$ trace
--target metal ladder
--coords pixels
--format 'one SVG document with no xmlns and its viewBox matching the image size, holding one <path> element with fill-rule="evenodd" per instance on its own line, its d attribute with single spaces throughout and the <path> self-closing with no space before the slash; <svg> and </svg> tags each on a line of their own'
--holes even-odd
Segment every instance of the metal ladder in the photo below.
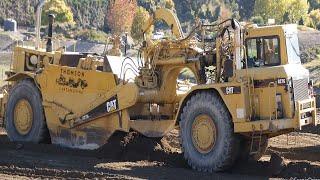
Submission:
<svg viewBox="0 0 320 180">
<path fill-rule="evenodd" d="M 251 128 L 253 129 L 251 138 L 250 153 L 248 154 L 252 155 L 257 154 L 260 152 L 262 139 L 262 128 L 263 130 L 261 123 L 260 126 L 260 131 L 256 132 L 258 131 L 255 131 L 255 126 L 254 126 Z M 255 140 L 258 140 L 258 146 L 255 150 L 254 148 L 254 144 Z"/>
</svg>

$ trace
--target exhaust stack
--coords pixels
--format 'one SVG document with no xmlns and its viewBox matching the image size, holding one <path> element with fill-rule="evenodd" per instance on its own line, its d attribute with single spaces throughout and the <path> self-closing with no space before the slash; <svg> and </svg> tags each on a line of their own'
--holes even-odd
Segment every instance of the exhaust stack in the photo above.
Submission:
<svg viewBox="0 0 320 180">
<path fill-rule="evenodd" d="M 52 52 L 53 50 L 52 38 L 53 36 L 53 25 L 55 17 L 55 15 L 51 14 L 49 14 L 48 17 L 49 22 L 48 33 L 48 39 L 46 47 L 46 51 L 48 52 Z"/>
<path fill-rule="evenodd" d="M 38 4 L 36 10 L 36 27 L 35 32 L 36 30 L 36 36 L 35 49 L 39 49 L 40 47 L 40 32 L 41 20 L 41 16 L 42 8 L 44 5 L 46 1 L 47 0 L 41 0 Z"/>
</svg>

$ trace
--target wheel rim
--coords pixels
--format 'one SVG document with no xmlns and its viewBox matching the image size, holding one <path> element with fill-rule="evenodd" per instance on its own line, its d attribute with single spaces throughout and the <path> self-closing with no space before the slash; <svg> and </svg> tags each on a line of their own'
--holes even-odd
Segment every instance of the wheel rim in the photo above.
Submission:
<svg viewBox="0 0 320 180">
<path fill-rule="evenodd" d="M 200 115 L 195 118 L 195 119 L 192 125 L 192 130 L 191 135 L 192 133 L 192 139 L 194 146 L 200 153 L 205 154 L 210 152 L 213 148 L 215 144 L 216 138 L 216 128 L 212 118 L 207 115 Z"/>
<path fill-rule="evenodd" d="M 33 116 L 32 108 L 30 104 L 27 100 L 23 99 L 21 100 L 19 100 L 14 109 L 14 124 L 16 128 L 16 129 L 21 135 L 25 135 L 28 134 L 31 129 L 32 126 Z"/>
</svg>

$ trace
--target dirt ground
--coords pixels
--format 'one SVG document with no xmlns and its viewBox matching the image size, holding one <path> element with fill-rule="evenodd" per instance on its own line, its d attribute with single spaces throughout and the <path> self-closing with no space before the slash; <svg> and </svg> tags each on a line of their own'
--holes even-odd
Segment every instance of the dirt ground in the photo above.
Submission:
<svg viewBox="0 0 320 180">
<path fill-rule="evenodd" d="M 77 179 L 90 178 L 133 179 L 211 179 L 215 178 L 232 179 L 265 179 L 270 177 L 283 178 L 297 177 L 302 178 L 320 178 L 320 127 L 315 128 L 307 128 L 301 132 L 292 133 L 288 136 L 284 135 L 271 139 L 267 153 L 260 161 L 246 163 L 240 162 L 228 172 L 218 173 L 199 173 L 189 168 L 184 160 L 179 147 L 179 132 L 175 130 L 162 140 L 155 140 L 146 138 L 133 133 L 126 137 L 120 133 L 115 134 L 108 144 L 96 151 L 76 150 L 70 149 L 48 144 L 21 144 L 9 142 L 4 130 L 1 130 L 0 141 L 0 179 L 7 179 L 50 178 L 64 178 Z M 272 153 L 276 153 L 284 159 L 284 165 L 282 166 L 270 162 L 270 157 Z"/>
</svg>

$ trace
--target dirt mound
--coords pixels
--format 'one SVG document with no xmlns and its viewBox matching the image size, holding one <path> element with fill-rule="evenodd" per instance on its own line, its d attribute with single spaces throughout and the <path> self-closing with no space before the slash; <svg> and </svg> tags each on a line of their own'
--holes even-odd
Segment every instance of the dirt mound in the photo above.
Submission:
<svg viewBox="0 0 320 180">
<path fill-rule="evenodd" d="M 131 132 L 127 134 L 119 132 L 113 135 L 110 139 L 108 143 L 94 153 L 100 158 L 111 158 L 116 159 L 120 161 L 157 161 L 162 162 L 159 164 L 172 165 L 180 165 L 181 167 L 185 167 L 185 163 L 181 154 L 181 152 L 177 143 L 179 137 L 175 136 L 177 131 L 174 132 L 163 138 L 148 138 L 135 132 Z"/>
</svg>

